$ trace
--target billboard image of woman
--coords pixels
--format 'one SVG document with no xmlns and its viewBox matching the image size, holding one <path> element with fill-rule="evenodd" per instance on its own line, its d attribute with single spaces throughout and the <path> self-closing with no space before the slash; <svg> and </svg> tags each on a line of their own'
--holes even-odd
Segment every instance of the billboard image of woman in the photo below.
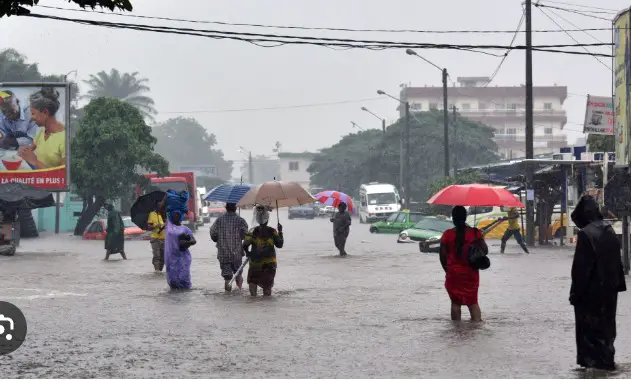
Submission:
<svg viewBox="0 0 631 381">
<path fill-rule="evenodd" d="M 40 84 L 16 84 L 3 84 L 0 88 L 0 183 L 19 182 L 39 188 L 58 191 L 67 190 L 68 184 L 69 143 L 67 138 L 68 134 L 66 123 L 69 119 L 69 114 L 67 85 L 62 83 Z"/>
</svg>

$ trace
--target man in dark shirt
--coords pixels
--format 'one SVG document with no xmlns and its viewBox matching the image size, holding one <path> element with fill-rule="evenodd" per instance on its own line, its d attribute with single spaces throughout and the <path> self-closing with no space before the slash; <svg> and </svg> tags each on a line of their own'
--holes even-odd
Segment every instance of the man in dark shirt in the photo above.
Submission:
<svg viewBox="0 0 631 381">
<path fill-rule="evenodd" d="M 346 203 L 341 202 L 338 206 L 338 211 L 330 220 L 333 224 L 333 230 L 335 246 L 339 250 L 340 256 L 346 256 L 347 254 L 345 250 L 346 241 L 350 231 L 351 222 L 351 218 L 350 214 L 346 211 L 347 207 Z"/>
</svg>

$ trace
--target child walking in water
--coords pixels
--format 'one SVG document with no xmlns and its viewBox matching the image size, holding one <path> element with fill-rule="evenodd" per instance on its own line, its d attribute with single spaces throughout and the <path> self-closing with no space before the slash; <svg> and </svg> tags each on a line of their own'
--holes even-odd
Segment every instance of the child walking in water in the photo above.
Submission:
<svg viewBox="0 0 631 381">
<path fill-rule="evenodd" d="M 259 225 L 250 230 L 246 235 L 243 243 L 243 247 L 249 260 L 249 267 L 247 279 L 251 296 L 256 296 L 258 287 L 262 287 L 264 296 L 270 296 L 275 278 L 277 265 L 275 248 L 282 248 L 284 243 L 281 223 L 277 226 L 278 230 L 271 227 L 267 226 L 269 219 L 269 213 L 264 206 L 258 206 L 255 210 L 255 220 Z"/>
</svg>

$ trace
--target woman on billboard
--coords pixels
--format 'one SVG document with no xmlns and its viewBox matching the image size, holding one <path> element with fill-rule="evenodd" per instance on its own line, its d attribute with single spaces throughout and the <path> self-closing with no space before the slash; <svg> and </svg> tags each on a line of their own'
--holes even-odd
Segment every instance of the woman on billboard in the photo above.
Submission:
<svg viewBox="0 0 631 381">
<path fill-rule="evenodd" d="M 65 127 L 56 119 L 55 114 L 60 109 L 59 92 L 51 87 L 44 87 L 40 91 L 33 93 L 30 97 L 30 104 L 31 118 L 38 126 L 43 127 L 35 137 L 33 144 L 29 146 L 20 147 L 18 154 L 35 169 L 43 169 L 57 167 L 65 165 L 66 157 Z"/>
</svg>

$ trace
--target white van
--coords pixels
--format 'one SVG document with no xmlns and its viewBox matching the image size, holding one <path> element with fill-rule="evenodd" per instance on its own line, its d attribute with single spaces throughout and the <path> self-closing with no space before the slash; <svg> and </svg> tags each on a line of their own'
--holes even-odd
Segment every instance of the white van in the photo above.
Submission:
<svg viewBox="0 0 631 381">
<path fill-rule="evenodd" d="M 359 215 L 360 223 L 371 223 L 375 221 L 387 219 L 392 213 L 397 212 L 401 209 L 401 200 L 397 188 L 391 184 L 383 184 L 373 182 L 360 185 L 360 198 Z"/>
</svg>

